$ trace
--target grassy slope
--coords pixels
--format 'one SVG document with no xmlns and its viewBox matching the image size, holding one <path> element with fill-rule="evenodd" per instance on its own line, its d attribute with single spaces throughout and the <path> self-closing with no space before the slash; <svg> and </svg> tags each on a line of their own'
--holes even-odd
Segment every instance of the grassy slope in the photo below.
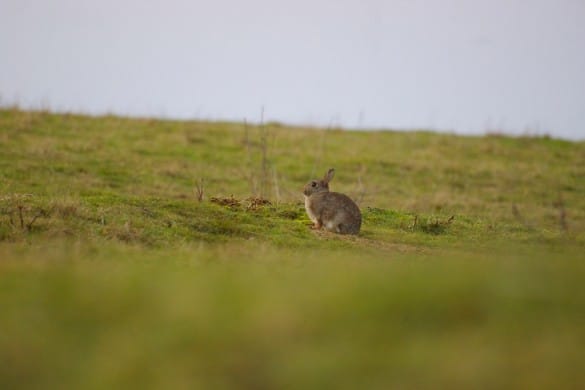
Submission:
<svg viewBox="0 0 585 390">
<path fill-rule="evenodd" d="M 585 230 L 585 144 L 541 138 L 463 137 L 425 133 L 322 131 L 273 125 L 261 128 L 239 124 L 97 118 L 0 110 L 0 324 L 0 385 L 38 384 L 96 387 L 143 385 L 157 387 L 293 386 L 300 387 L 383 387 L 387 384 L 431 387 L 443 386 L 576 386 L 584 379 L 577 363 L 585 357 L 578 347 L 585 337 L 585 295 L 583 291 Z M 321 175 L 330 165 L 338 169 L 332 188 L 359 198 L 364 215 L 363 233 L 357 238 L 311 232 L 301 203 L 300 188 L 311 175 Z M 274 204 L 254 210 L 221 206 L 208 201 L 211 196 L 243 199 L 263 192 Z M 204 180 L 206 200 L 198 203 L 193 192 L 200 178 Z M 262 139 L 266 144 L 268 175 L 262 180 Z M 560 228 L 563 209 L 568 230 Z"/>
</svg>

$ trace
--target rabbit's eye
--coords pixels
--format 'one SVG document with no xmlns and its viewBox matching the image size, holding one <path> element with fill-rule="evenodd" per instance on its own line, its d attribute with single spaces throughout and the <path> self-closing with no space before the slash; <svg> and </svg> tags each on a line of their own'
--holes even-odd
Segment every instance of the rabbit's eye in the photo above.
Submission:
<svg viewBox="0 0 585 390">
<path fill-rule="evenodd" d="M 311 184 L 312 187 L 316 187 L 317 185 L 317 183 L 313 181 Z"/>
</svg>

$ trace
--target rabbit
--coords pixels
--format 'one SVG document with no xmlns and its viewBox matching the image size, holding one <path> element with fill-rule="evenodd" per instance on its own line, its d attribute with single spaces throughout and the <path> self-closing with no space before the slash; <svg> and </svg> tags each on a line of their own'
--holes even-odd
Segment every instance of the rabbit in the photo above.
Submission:
<svg viewBox="0 0 585 390">
<path fill-rule="evenodd" d="M 358 234 L 361 227 L 362 218 L 360 210 L 353 200 L 344 194 L 329 191 L 329 183 L 334 176 L 335 171 L 332 167 L 327 172 L 322 180 L 313 180 L 307 183 L 304 188 L 305 208 L 309 217 L 314 224 L 313 229 L 319 229 L 322 227 L 329 231 L 342 234 Z"/>
</svg>

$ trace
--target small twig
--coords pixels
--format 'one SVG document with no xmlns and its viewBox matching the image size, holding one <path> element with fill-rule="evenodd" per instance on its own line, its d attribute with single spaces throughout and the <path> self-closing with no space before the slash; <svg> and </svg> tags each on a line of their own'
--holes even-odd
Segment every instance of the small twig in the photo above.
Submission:
<svg viewBox="0 0 585 390">
<path fill-rule="evenodd" d="M 562 196 L 563 195 L 559 193 L 559 197 L 557 201 L 552 205 L 559 210 L 559 225 L 562 232 L 566 233 L 569 229 L 567 221 L 567 215 L 564 200 Z"/>
<path fill-rule="evenodd" d="M 245 146 L 246 146 L 248 159 L 249 159 L 250 155 L 250 150 L 249 152 L 250 147 L 249 134 L 248 129 L 247 120 L 245 117 L 243 121 L 244 127 L 244 138 L 243 142 Z"/>
<path fill-rule="evenodd" d="M 251 171 L 251 152 L 250 147 L 249 132 L 247 120 L 245 117 L 243 122 L 244 130 L 244 144 L 246 151 L 246 168 L 247 170 L 246 175 L 247 175 L 250 187 L 250 191 L 253 192 L 252 178 Z"/>
<path fill-rule="evenodd" d="M 26 229 L 29 233 L 32 229 L 32 227 L 35 221 L 40 217 L 44 215 L 43 211 L 41 210 L 40 212 L 33 216 L 33 217 L 30 222 L 26 225 Z"/>
<path fill-rule="evenodd" d="M 25 223 L 24 218 L 23 209 L 24 211 L 24 206 L 20 205 L 17 207 L 19 211 L 19 215 L 21 227 L 22 231 L 30 232 L 32 229 L 34 224 L 39 218 L 43 217 L 47 217 L 51 215 L 55 207 L 54 206 L 47 210 L 39 209 L 35 215 L 31 219 L 28 223 Z"/>
<path fill-rule="evenodd" d="M 256 186 L 253 171 L 252 165 L 251 148 L 251 142 L 249 138 L 249 129 L 246 117 L 244 119 L 244 143 L 246 150 L 246 171 L 247 169 L 246 175 L 248 180 L 250 192 L 254 194 L 256 193 Z"/>
<path fill-rule="evenodd" d="M 24 230 L 25 225 L 24 224 L 23 210 L 24 206 L 20 205 L 18 205 L 19 216 L 21 228 L 22 229 Z"/>
<path fill-rule="evenodd" d="M 261 165 L 260 191 L 260 197 L 264 197 L 267 190 L 268 178 L 268 132 L 267 127 L 264 122 L 264 105 L 261 109 L 260 128 L 261 133 L 260 137 Z"/>
<path fill-rule="evenodd" d="M 202 202 L 204 197 L 204 179 L 202 178 L 201 177 L 197 183 L 196 182 L 196 187 L 194 190 L 195 195 L 198 202 Z"/>
<path fill-rule="evenodd" d="M 273 167 L 272 171 L 273 175 L 273 184 L 275 193 L 276 203 L 278 204 L 280 201 L 280 190 L 278 182 L 278 176 L 275 168 Z"/>
</svg>

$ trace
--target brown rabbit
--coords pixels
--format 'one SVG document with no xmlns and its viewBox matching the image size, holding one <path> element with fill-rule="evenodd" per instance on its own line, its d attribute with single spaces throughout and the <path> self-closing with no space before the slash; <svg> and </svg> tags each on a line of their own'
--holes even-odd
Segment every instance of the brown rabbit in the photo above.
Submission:
<svg viewBox="0 0 585 390">
<path fill-rule="evenodd" d="M 322 227 L 329 231 L 342 234 L 358 234 L 360 230 L 362 217 L 358 206 L 347 196 L 343 194 L 329 191 L 329 183 L 334 176 L 335 170 L 331 167 L 322 180 L 313 180 L 306 184 L 304 188 L 305 206 L 308 216 L 314 224 L 314 229 L 319 229 Z"/>
</svg>

